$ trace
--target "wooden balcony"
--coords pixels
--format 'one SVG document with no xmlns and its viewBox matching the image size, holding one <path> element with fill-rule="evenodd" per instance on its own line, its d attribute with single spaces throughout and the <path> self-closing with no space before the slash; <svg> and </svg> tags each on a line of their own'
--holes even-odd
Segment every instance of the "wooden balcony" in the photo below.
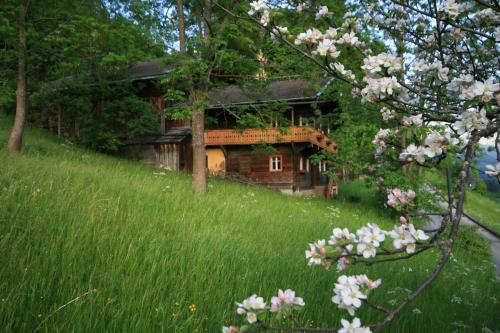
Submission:
<svg viewBox="0 0 500 333">
<path fill-rule="evenodd" d="M 274 144 L 279 143 L 304 142 L 308 142 L 328 151 L 337 152 L 337 145 L 331 141 L 320 132 L 310 127 L 304 126 L 294 126 L 289 128 L 284 132 L 277 128 L 263 129 L 248 129 L 241 131 L 232 129 L 216 130 L 210 130 L 206 131 L 204 136 L 206 145 L 210 146 L 217 145 L 249 145 L 261 143 Z"/>
</svg>

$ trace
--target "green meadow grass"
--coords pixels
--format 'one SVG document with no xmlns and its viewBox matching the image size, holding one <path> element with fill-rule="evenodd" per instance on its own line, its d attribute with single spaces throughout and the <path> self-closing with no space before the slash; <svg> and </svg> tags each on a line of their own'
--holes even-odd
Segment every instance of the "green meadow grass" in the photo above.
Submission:
<svg viewBox="0 0 500 333">
<path fill-rule="evenodd" d="M 488 197 L 484 196 L 479 193 L 470 191 L 467 194 L 466 200 L 464 206 L 468 214 L 477 219 L 483 223 L 489 226 L 500 234 L 500 202 L 496 202 Z"/>
<path fill-rule="evenodd" d="M 471 216 L 496 231 L 500 233 L 500 204 L 491 198 L 476 191 L 471 190 L 466 192 L 464 207 L 465 211 Z M 441 190 L 446 191 L 445 177 L 435 172 L 426 172 L 426 178 L 441 189 Z"/>
<path fill-rule="evenodd" d="M 256 292 L 268 299 L 280 288 L 292 288 L 305 299 L 306 307 L 300 316 L 314 326 L 337 326 L 341 317 L 348 317 L 331 302 L 333 284 L 340 273 L 307 266 L 304 254 L 308 242 L 327 237 L 335 225 L 355 229 L 371 221 L 389 229 L 396 220 L 377 206 L 370 191 L 358 182 L 341 188 L 341 199 L 332 201 L 284 196 L 274 191 L 210 179 L 208 195 L 197 195 L 191 189 L 189 176 L 181 173 L 164 172 L 136 163 L 93 153 L 39 130 L 28 127 L 22 154 L 7 154 L 3 148 L 12 119 L 0 118 L 0 332 L 214 332 L 219 332 L 222 325 L 242 323 L 235 313 L 234 303 Z M 500 332 L 500 283 L 495 279 L 487 244 L 470 229 L 464 229 L 451 261 L 437 281 L 387 328 L 386 332 Z M 437 253 L 428 252 L 409 261 L 383 264 L 372 267 L 353 267 L 348 273 L 366 272 L 370 278 L 383 278 L 382 286 L 371 294 L 374 301 L 389 307 L 424 280 L 437 258 Z M 381 316 L 369 309 L 362 309 L 356 314 L 365 322 L 377 320 Z M 55 312 L 61 306 L 94 287 L 96 292 Z M 194 303 L 195 311 L 188 310 Z"/>
</svg>

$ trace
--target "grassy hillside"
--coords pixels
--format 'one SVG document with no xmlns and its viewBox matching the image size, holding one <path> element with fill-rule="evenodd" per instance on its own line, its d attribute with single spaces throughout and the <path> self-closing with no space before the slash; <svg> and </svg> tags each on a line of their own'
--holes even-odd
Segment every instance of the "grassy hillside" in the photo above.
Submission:
<svg viewBox="0 0 500 333">
<path fill-rule="evenodd" d="M 221 325 L 236 322 L 234 303 L 255 292 L 269 299 L 279 288 L 293 288 L 304 298 L 307 305 L 303 315 L 318 326 L 335 325 L 345 313 L 338 310 L 330 300 L 337 272 L 307 267 L 304 252 L 309 241 L 328 237 L 333 226 L 356 228 L 371 221 L 389 229 L 394 221 L 376 206 L 367 190 L 359 184 L 343 189 L 343 200 L 332 201 L 287 197 L 272 191 L 210 179 L 208 195 L 200 197 L 191 191 L 189 176 L 178 173 L 160 172 L 149 167 L 89 152 L 39 130 L 28 128 L 22 154 L 8 155 L 3 149 L 11 119 L 0 118 L 0 320 L 0 332 L 30 332 L 36 329 L 42 332 L 220 332 Z M 500 330 L 500 284 L 494 277 L 486 244 L 469 230 L 464 230 L 452 261 L 443 274 L 387 331 L 392 332 L 475 332 Z M 429 252 L 410 261 L 369 267 L 368 276 L 383 279 L 383 285 L 373 293 L 374 300 L 389 306 L 422 280 L 436 259 L 436 254 Z M 60 306 L 94 287 L 97 292 L 71 304 L 50 316 Z M 358 313 L 364 321 L 375 320 L 378 315 L 367 308 Z M 366 267 L 357 267 L 349 272 L 362 272 Z"/>
<path fill-rule="evenodd" d="M 474 190 L 466 191 L 464 206 L 465 211 L 471 216 L 500 233 L 500 204 L 488 196 L 480 193 Z M 426 177 L 435 185 L 439 187 L 446 194 L 446 188 L 445 177 L 435 171 L 426 173 Z"/>
</svg>

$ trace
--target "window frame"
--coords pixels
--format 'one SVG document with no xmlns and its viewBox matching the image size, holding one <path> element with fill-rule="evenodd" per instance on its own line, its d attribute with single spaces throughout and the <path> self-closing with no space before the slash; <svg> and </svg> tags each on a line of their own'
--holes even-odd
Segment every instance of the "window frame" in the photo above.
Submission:
<svg viewBox="0 0 500 333">
<path fill-rule="evenodd" d="M 283 170 L 283 157 L 280 153 L 279 155 L 273 155 L 269 156 L 269 171 L 272 172 L 282 172 Z M 275 158 L 279 159 L 279 169 L 274 169 L 273 160 Z"/>
</svg>

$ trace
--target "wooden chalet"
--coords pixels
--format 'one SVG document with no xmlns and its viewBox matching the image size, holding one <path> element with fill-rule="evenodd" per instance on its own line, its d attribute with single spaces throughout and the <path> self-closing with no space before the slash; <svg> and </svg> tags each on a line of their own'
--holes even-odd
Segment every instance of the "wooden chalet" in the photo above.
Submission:
<svg viewBox="0 0 500 333">
<path fill-rule="evenodd" d="M 333 153 L 337 153 L 337 144 L 329 139 L 327 135 L 334 129 L 327 124 L 319 124 L 307 120 L 315 116 L 328 113 L 335 109 L 336 105 L 333 101 L 326 101 L 321 98 L 321 89 L 317 90 L 310 81 L 294 79 L 271 82 L 258 89 L 247 89 L 234 86 L 209 92 L 210 105 L 206 110 L 206 117 L 212 120 L 205 127 L 205 140 L 207 155 L 207 169 L 211 174 L 292 192 L 307 191 L 319 194 L 336 190 L 336 185 L 323 174 L 330 166 L 323 162 L 318 165 L 312 165 L 310 157 L 320 150 L 326 150 Z M 145 162 L 169 169 L 190 172 L 192 168 L 192 153 L 190 129 L 190 120 L 170 120 L 165 118 L 163 110 L 165 106 L 161 93 L 151 94 L 154 89 L 149 89 L 146 98 L 156 105 L 162 133 L 156 136 L 145 137 L 128 143 L 127 148 L 128 153 L 139 157 Z M 236 128 L 237 120 L 234 110 L 240 107 L 247 107 L 249 111 L 267 107 L 273 103 L 279 103 L 286 106 L 282 114 L 288 124 L 284 129 L 277 120 L 264 129 L 250 128 L 242 130 Z M 155 64 L 144 63 L 136 72 L 145 75 L 137 77 L 154 77 Z M 264 149 L 255 149 L 257 145 L 267 144 L 273 147 L 274 152 Z M 327 85 L 325 80 L 321 86 Z"/>
</svg>

